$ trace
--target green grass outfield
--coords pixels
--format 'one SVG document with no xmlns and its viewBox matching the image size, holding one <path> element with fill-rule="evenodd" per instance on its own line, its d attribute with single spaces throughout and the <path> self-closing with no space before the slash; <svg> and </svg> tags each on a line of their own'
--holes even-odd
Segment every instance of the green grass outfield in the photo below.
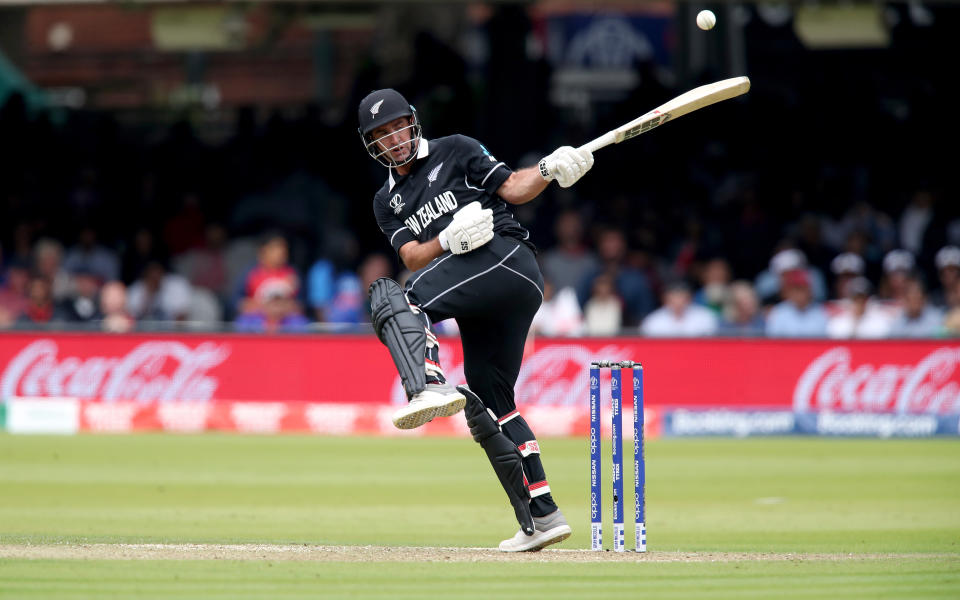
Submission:
<svg viewBox="0 0 960 600">
<path fill-rule="evenodd" d="M 516 530 L 512 512 L 480 449 L 469 439 L 394 439 L 279 436 L 202 435 L 0 436 L 0 558 L 0 598 L 96 598 L 111 597 L 295 598 L 304 597 L 593 598 L 605 595 L 671 597 L 960 598 L 960 440 L 745 439 L 659 440 L 647 444 L 648 555 L 617 557 L 612 553 L 548 552 L 515 560 L 496 553 L 466 553 L 455 548 L 492 547 Z M 575 532 L 559 549 L 588 547 L 588 459 L 585 439 L 540 440 L 552 488 Z M 321 547 L 423 547 L 434 549 L 431 555 L 381 548 L 382 554 L 329 553 Z M 133 559 L 122 544 L 203 544 L 169 551 L 163 545 Z M 605 535 L 610 544 L 610 485 L 604 484 Z M 632 517 L 632 492 L 625 499 L 628 519 Z M 218 554 L 221 544 L 243 545 Z"/>
</svg>

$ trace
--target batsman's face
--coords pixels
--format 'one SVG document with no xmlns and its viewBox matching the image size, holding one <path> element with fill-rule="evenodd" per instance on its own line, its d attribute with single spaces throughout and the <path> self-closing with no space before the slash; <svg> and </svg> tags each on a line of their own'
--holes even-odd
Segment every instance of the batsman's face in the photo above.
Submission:
<svg viewBox="0 0 960 600">
<path fill-rule="evenodd" d="M 372 139 L 375 140 L 380 152 L 387 153 L 395 162 L 401 162 L 407 158 L 412 151 L 412 119 L 408 117 L 400 117 L 382 126 L 378 127 L 371 132 Z"/>
</svg>

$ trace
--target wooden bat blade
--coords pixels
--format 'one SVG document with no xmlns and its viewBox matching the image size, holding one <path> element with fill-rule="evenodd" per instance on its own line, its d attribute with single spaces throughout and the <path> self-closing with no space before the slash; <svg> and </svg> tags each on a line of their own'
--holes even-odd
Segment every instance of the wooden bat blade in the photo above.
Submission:
<svg viewBox="0 0 960 600">
<path fill-rule="evenodd" d="M 715 103 L 742 95 L 751 89 L 749 77 L 742 76 L 723 80 L 695 88 L 673 99 L 636 119 L 589 142 L 581 147 L 594 151 L 614 143 L 618 143 L 644 133 L 666 122 Z"/>
</svg>

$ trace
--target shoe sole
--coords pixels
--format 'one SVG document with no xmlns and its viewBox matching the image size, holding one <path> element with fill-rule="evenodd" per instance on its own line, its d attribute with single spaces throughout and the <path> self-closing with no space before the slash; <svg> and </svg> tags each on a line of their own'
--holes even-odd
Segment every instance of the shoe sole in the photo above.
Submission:
<svg viewBox="0 0 960 600">
<path fill-rule="evenodd" d="M 393 424 L 399 429 L 415 429 L 429 422 L 437 417 L 446 417 L 453 416 L 464 409 L 466 402 L 466 398 L 462 395 L 448 397 L 443 403 L 436 406 L 425 406 L 419 410 L 397 417 L 393 417 Z"/>
<path fill-rule="evenodd" d="M 536 545 L 526 548 L 513 550 L 500 548 L 501 551 L 508 552 L 537 552 L 550 545 L 559 543 L 569 538 L 572 533 L 572 529 L 567 525 L 562 525 L 550 531 L 557 531 L 556 535 L 539 541 Z"/>
<path fill-rule="evenodd" d="M 462 395 L 458 395 L 449 402 L 437 408 L 437 416 L 448 417 L 455 415 L 465 408 L 466 401 L 466 397 Z"/>
</svg>

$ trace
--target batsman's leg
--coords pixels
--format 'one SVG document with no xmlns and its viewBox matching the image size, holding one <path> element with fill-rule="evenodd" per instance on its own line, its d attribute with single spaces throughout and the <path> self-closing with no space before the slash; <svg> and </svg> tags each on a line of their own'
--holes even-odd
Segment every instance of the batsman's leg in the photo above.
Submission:
<svg viewBox="0 0 960 600">
<path fill-rule="evenodd" d="M 523 535 L 528 537 L 534 534 L 533 516 L 530 511 L 530 496 L 522 464 L 522 455 L 514 443 L 504 436 L 499 426 L 481 400 L 466 386 L 458 386 L 458 390 L 462 392 L 467 398 L 465 413 L 470 431 L 474 439 L 484 449 L 491 464 L 513 507 Z"/>
<path fill-rule="evenodd" d="M 552 497 L 540 456 L 539 444 L 533 432 L 515 407 L 513 387 L 519 374 L 526 329 L 529 325 L 522 315 L 505 315 L 501 322 L 459 320 L 465 356 L 465 375 L 470 387 L 496 416 L 503 433 L 514 445 L 521 454 L 530 497 L 530 508 L 537 532 L 532 536 L 525 536 L 521 530 L 512 538 L 503 541 L 500 545 L 502 551 L 537 551 L 548 545 L 562 541 L 571 535 L 571 529 Z"/>
<path fill-rule="evenodd" d="M 501 551 L 537 551 L 548 545 L 558 543 L 571 536 L 572 530 L 552 497 L 540 456 L 540 446 L 531 429 L 516 409 L 498 419 L 504 434 L 516 444 L 523 458 L 524 470 L 529 479 L 528 487 L 531 498 L 531 510 L 537 532 L 532 540 L 516 535 L 512 538 L 502 541 L 499 547 Z"/>
<path fill-rule="evenodd" d="M 429 317 L 417 307 L 409 303 L 398 283 L 388 278 L 382 278 L 375 281 L 370 287 L 372 322 L 378 337 L 388 349 L 397 368 L 409 401 L 407 405 L 399 409 L 393 416 L 393 424 L 400 429 L 410 429 L 418 427 L 439 416 L 451 416 L 463 409 L 466 399 L 463 394 L 445 382 L 439 362 L 439 351 L 437 339 L 432 330 Z"/>
</svg>

